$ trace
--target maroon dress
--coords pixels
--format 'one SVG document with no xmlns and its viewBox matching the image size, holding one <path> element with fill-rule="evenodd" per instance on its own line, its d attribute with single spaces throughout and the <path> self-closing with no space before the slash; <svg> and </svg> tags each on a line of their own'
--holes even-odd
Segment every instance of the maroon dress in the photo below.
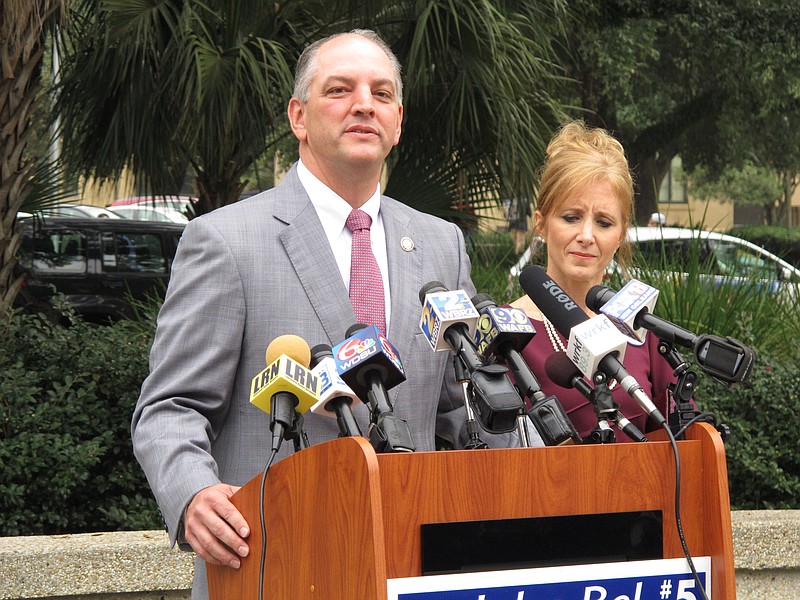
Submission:
<svg viewBox="0 0 800 600">
<path fill-rule="evenodd" d="M 555 350 L 549 338 L 543 322 L 531 319 L 537 333 L 521 354 L 541 386 L 544 393 L 548 395 L 555 395 L 561 403 L 573 424 L 582 437 L 587 437 L 597 425 L 597 416 L 593 406 L 579 391 L 558 386 L 550 380 L 545 371 L 545 361 Z M 640 346 L 628 345 L 622 362 L 627 370 L 638 382 L 664 416 L 668 417 L 668 405 L 667 384 L 676 381 L 673 370 L 657 350 L 658 339 L 652 333 L 648 333 L 644 344 Z M 645 432 L 655 426 L 652 422 L 648 424 L 644 410 L 625 391 L 619 384 L 615 384 L 612 390 L 613 398 L 623 416 L 630 420 L 640 431 Z M 629 437 L 613 425 L 617 441 L 630 441 Z M 565 338 L 556 332 L 565 347 L 568 346 Z"/>
</svg>

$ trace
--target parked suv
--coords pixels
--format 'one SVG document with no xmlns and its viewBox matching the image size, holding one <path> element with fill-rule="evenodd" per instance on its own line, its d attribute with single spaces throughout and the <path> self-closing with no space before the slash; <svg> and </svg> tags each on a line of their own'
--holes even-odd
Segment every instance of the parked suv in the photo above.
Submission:
<svg viewBox="0 0 800 600">
<path fill-rule="evenodd" d="M 171 266 L 184 225 L 168 223 L 134 221 L 125 219 L 31 218 L 20 219 L 23 234 L 18 266 L 26 276 L 26 287 L 20 295 L 20 303 L 43 305 L 49 304 L 55 290 L 63 293 L 73 308 L 90 321 L 100 322 L 132 316 L 129 299 L 142 300 L 151 295 L 163 296 L 169 277 Z"/>
</svg>

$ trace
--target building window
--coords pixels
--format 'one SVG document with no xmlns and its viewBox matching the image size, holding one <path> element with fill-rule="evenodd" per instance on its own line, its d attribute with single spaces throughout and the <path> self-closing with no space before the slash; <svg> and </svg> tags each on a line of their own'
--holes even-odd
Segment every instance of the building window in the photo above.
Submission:
<svg viewBox="0 0 800 600">
<path fill-rule="evenodd" d="M 683 204 L 688 203 L 688 197 L 683 177 L 682 162 L 680 156 L 677 156 L 672 159 L 669 170 L 665 176 L 660 186 L 658 204 L 672 203 L 679 203 Z"/>
</svg>

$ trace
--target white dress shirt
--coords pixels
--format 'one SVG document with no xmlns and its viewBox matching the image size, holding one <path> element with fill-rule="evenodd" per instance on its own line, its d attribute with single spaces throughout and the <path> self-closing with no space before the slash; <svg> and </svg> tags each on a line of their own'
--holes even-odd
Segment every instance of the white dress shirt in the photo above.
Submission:
<svg viewBox="0 0 800 600">
<path fill-rule="evenodd" d="M 323 183 L 300 161 L 298 161 L 297 172 L 301 183 L 308 194 L 320 220 L 332 250 L 345 285 L 349 289 L 351 262 L 352 232 L 344 225 L 352 209 L 351 205 Z M 386 327 L 389 328 L 391 307 L 385 230 L 380 211 L 380 187 L 378 183 L 374 194 L 360 208 L 373 219 L 370 229 L 371 247 L 382 276 L 384 290 Z"/>
</svg>

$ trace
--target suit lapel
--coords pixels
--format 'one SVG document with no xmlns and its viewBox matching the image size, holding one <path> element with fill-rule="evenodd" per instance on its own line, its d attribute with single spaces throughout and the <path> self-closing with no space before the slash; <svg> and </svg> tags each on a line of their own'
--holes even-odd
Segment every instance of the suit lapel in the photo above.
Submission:
<svg viewBox="0 0 800 600">
<path fill-rule="evenodd" d="M 421 269 L 423 248 L 420 240 L 416 239 L 412 224 L 408 215 L 398 207 L 397 203 L 384 197 L 382 201 L 381 209 L 385 228 L 391 299 L 391 317 L 387 338 L 398 351 L 401 361 L 410 357 L 414 335 L 417 330 L 422 308 L 418 298 L 418 293 L 421 286 Z M 406 238 L 414 244 L 410 251 L 401 246 L 401 241 Z"/>
<path fill-rule="evenodd" d="M 339 269 L 318 216 L 293 167 L 280 185 L 281 191 L 286 194 L 286 200 L 275 211 L 275 217 L 288 224 L 279 236 L 298 278 L 332 345 L 342 342 L 346 328 L 356 321 Z"/>
</svg>

